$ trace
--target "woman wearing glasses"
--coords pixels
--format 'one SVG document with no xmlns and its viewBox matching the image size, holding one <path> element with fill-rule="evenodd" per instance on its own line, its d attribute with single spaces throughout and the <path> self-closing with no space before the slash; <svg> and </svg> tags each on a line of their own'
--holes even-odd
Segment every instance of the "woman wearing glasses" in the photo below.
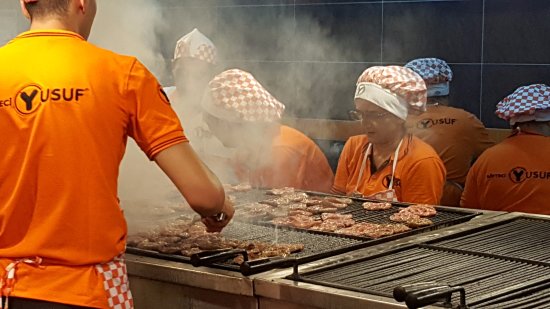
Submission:
<svg viewBox="0 0 550 309">
<path fill-rule="evenodd" d="M 438 204 L 441 198 L 446 172 L 443 163 L 433 148 L 419 139 L 407 133 L 405 125 L 409 111 L 421 112 L 425 110 L 426 102 L 426 86 L 421 77 L 410 69 L 398 66 L 378 66 L 367 69 L 359 78 L 355 96 L 355 110 L 352 114 L 357 120 L 361 120 L 365 134 L 351 137 L 347 142 L 340 157 L 332 192 L 338 194 L 362 196 L 384 200 L 417 203 Z"/>
</svg>

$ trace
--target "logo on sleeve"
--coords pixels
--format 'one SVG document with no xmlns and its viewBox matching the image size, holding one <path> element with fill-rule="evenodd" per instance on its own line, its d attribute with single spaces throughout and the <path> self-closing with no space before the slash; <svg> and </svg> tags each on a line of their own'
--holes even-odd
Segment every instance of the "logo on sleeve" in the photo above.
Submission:
<svg viewBox="0 0 550 309">
<path fill-rule="evenodd" d="M 162 86 L 159 85 L 159 94 L 163 102 L 164 102 L 169 105 L 171 104 L 170 100 L 168 96 L 164 90 Z"/>
<path fill-rule="evenodd" d="M 70 103 L 78 103 L 90 89 L 76 88 L 50 88 L 44 89 L 36 84 L 32 84 L 25 87 L 17 93 L 13 100 L 14 104 L 13 104 L 18 112 L 24 115 L 32 114 L 38 110 L 43 104 L 48 103 L 56 104 L 57 102 Z M 11 100 L 7 103 L 11 104 Z"/>
</svg>

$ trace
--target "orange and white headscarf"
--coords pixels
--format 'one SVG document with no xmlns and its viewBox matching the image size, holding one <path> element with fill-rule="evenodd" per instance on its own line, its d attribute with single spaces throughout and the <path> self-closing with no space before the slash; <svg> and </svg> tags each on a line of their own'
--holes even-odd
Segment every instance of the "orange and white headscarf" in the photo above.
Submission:
<svg viewBox="0 0 550 309">
<path fill-rule="evenodd" d="M 360 98 L 373 103 L 400 118 L 406 120 L 410 108 L 418 110 L 422 112 L 426 110 L 427 93 L 425 83 L 419 75 L 410 69 L 399 66 L 375 66 L 369 68 L 362 73 L 357 82 L 357 86 L 355 95 L 355 99 Z"/>
<path fill-rule="evenodd" d="M 195 29 L 181 38 L 177 42 L 174 54 L 174 61 L 181 58 L 191 58 L 203 61 L 215 65 L 217 62 L 217 50 L 212 41 L 202 34 L 199 30 L 195 28 Z"/>
<path fill-rule="evenodd" d="M 223 72 L 216 76 L 209 84 L 208 94 L 202 102 L 203 109 L 208 113 L 218 118 L 230 121 L 239 122 L 276 122 L 280 120 L 285 109 L 285 106 L 269 93 L 250 73 L 237 69 L 232 69 Z"/>
<path fill-rule="evenodd" d="M 537 121 L 550 121 L 550 87 L 544 84 L 534 84 L 526 86 L 520 87 L 497 104 L 496 115 L 504 120 L 509 121 L 511 125 L 522 122 Z"/>
</svg>

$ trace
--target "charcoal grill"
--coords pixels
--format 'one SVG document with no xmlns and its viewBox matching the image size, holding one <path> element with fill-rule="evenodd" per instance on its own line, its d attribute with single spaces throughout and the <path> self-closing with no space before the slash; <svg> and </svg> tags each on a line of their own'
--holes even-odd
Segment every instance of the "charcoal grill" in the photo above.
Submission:
<svg viewBox="0 0 550 309">
<path fill-rule="evenodd" d="M 464 287 L 466 294 L 466 302 L 469 308 L 550 308 L 550 252 L 548 252 L 550 225 L 550 219 L 525 215 L 513 215 L 492 223 L 422 243 L 332 265 L 301 273 L 296 270 L 288 279 L 340 289 L 386 297 L 391 297 L 395 287 L 424 282 L 433 282 L 454 287 Z M 451 300 L 455 305 L 459 303 L 458 295 L 453 295 Z"/>
<path fill-rule="evenodd" d="M 465 222 L 473 218 L 480 213 L 472 211 L 458 209 L 440 208 L 436 216 L 431 219 L 434 224 L 427 227 L 414 229 L 408 232 L 375 239 L 365 237 L 351 236 L 334 233 L 302 229 L 290 227 L 278 227 L 268 222 L 262 222 L 252 223 L 239 221 L 239 217 L 221 233 L 227 238 L 235 239 L 243 241 L 260 241 L 269 243 L 277 241 L 279 243 L 304 244 L 304 250 L 285 258 L 275 258 L 246 262 L 239 266 L 231 263 L 231 258 L 237 256 L 231 254 L 227 256 L 221 255 L 221 259 L 210 260 L 205 255 L 204 260 L 194 259 L 195 265 L 206 266 L 227 270 L 238 271 L 245 275 L 250 275 L 277 268 L 286 267 L 292 267 L 317 260 L 404 237 Z M 362 204 L 366 199 L 354 199 L 353 204 L 338 212 L 352 215 L 357 222 L 390 223 L 389 216 L 401 208 L 410 205 L 405 203 L 393 203 L 392 209 L 381 211 L 374 211 L 368 212 L 363 209 Z M 185 256 L 164 254 L 136 248 L 128 247 L 127 252 L 133 254 L 186 263 L 191 263 L 191 259 Z M 241 203 L 258 202 L 269 197 L 264 189 L 259 189 L 246 192 L 229 193 L 237 197 L 236 209 Z M 329 196 L 325 194 L 307 192 L 310 196 Z"/>
</svg>

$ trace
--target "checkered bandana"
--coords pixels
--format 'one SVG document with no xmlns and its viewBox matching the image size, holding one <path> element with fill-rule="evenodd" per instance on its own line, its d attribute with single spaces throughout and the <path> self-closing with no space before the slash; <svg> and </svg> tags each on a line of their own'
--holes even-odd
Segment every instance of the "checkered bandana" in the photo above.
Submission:
<svg viewBox="0 0 550 309">
<path fill-rule="evenodd" d="M 533 85 L 523 86 L 516 90 L 497 104 L 496 115 L 499 117 L 512 123 L 539 120 L 536 114 L 546 114 L 550 109 L 550 87 L 544 84 L 531 84 Z"/>
<path fill-rule="evenodd" d="M 374 66 L 365 70 L 359 78 L 357 84 L 358 86 L 355 98 L 365 97 L 359 92 L 366 91 L 364 85 L 374 84 L 390 94 L 396 96 L 398 103 L 392 103 L 402 105 L 399 107 L 406 109 L 410 108 L 422 111 L 426 111 L 426 85 L 420 76 L 413 71 L 407 68 L 399 66 Z M 388 110 L 384 104 L 374 101 L 374 103 L 387 110 L 393 112 L 392 110 Z M 406 117 L 406 113 L 399 113 L 398 117 Z"/>
<path fill-rule="evenodd" d="M 197 29 L 195 29 L 177 41 L 174 56 L 174 60 L 182 58 L 192 58 L 200 60 L 212 64 L 217 64 L 217 50 L 213 43 Z"/>
<path fill-rule="evenodd" d="M 281 119 L 285 106 L 272 96 L 250 73 L 237 69 L 231 69 L 216 76 L 209 84 L 210 97 L 203 101 L 203 107 L 207 112 L 216 117 L 230 121 L 267 122 L 275 122 Z"/>
<path fill-rule="evenodd" d="M 438 84 L 442 83 L 451 82 L 453 77 L 452 70 L 444 60 L 435 58 L 420 58 L 409 62 L 405 66 L 420 75 L 427 85 Z"/>
</svg>

